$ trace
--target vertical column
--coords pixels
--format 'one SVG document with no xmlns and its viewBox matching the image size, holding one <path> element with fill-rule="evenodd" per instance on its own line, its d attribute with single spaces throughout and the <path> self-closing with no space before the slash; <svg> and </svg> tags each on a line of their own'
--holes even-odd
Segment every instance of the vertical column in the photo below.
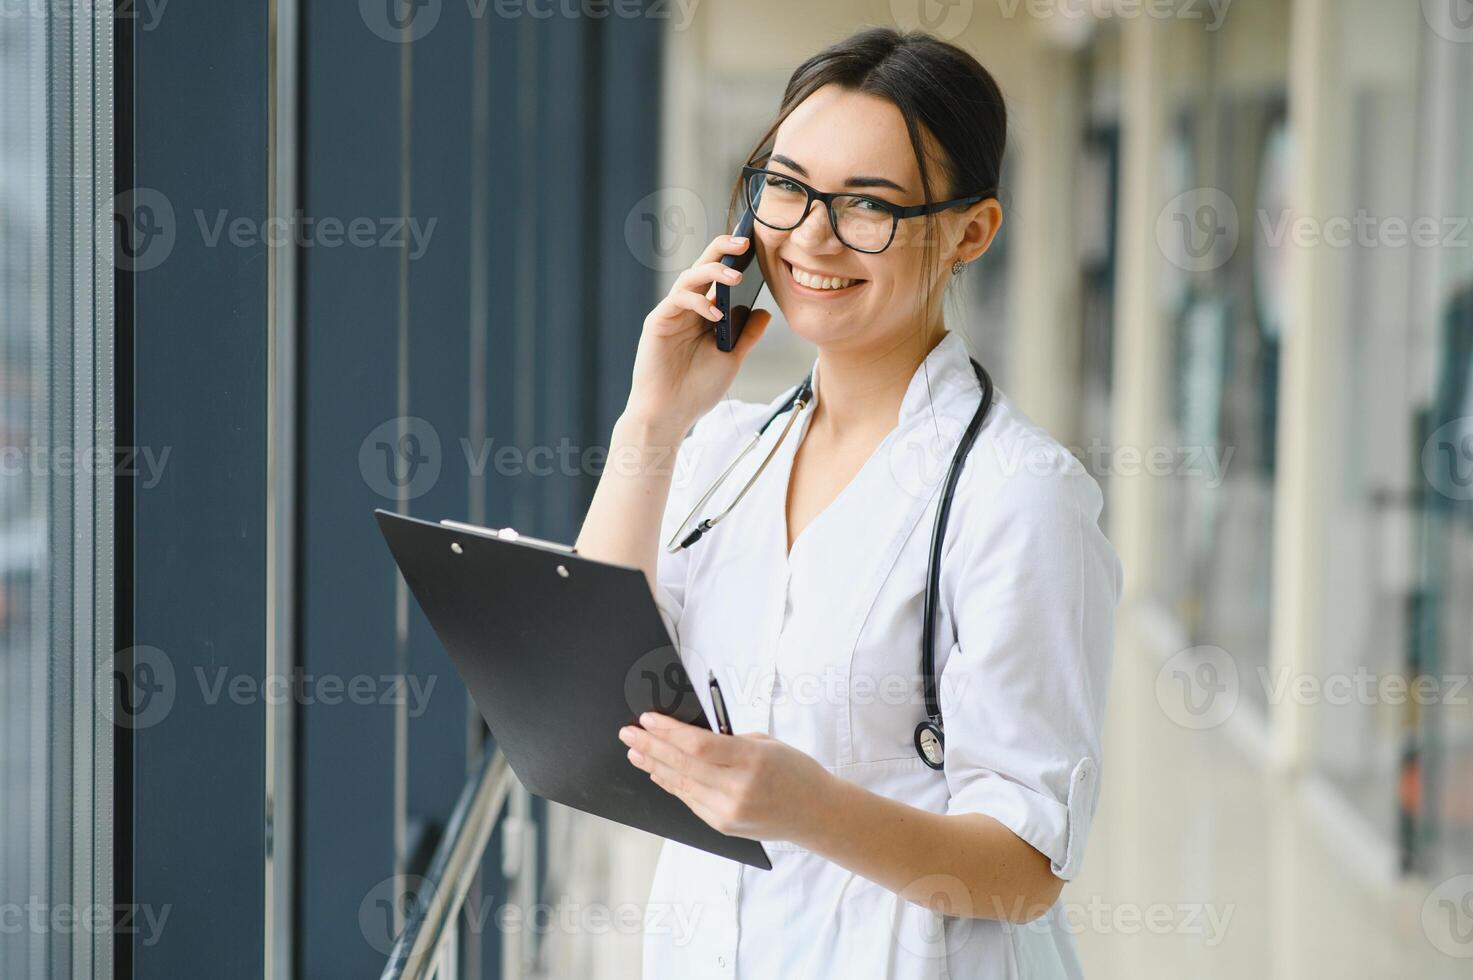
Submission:
<svg viewBox="0 0 1473 980">
<path fill-rule="evenodd" d="M 1167 389 L 1167 321 L 1158 303 L 1162 259 L 1155 231 L 1163 205 L 1164 183 L 1161 170 L 1167 106 L 1165 30 L 1160 21 L 1149 17 L 1126 20 L 1121 26 L 1122 38 L 1120 207 L 1118 224 L 1111 444 L 1114 454 L 1125 448 L 1143 452 L 1156 441 Z M 1151 648 L 1140 618 L 1131 615 L 1132 607 L 1153 595 L 1158 535 L 1158 491 L 1153 477 L 1138 469 L 1127 476 L 1115 474 L 1109 478 L 1109 536 L 1123 564 L 1124 588 L 1116 639 L 1118 656 L 1135 658 Z M 1147 895 L 1152 843 L 1135 830 L 1149 824 L 1144 808 L 1154 805 L 1151 775 L 1136 757 L 1116 755 L 1114 779 L 1124 798 L 1115 813 L 1127 831 L 1116 854 L 1120 894 Z M 1158 711 L 1149 684 L 1135 683 L 1117 687 L 1115 717 L 1141 720 Z M 1126 975 L 1149 973 L 1144 947 L 1133 945 Z M 1134 662 L 1121 676 L 1153 676 Z"/>
<path fill-rule="evenodd" d="M 268 342 L 267 451 L 270 482 L 267 488 L 267 572 L 266 677 L 290 678 L 298 664 L 296 603 L 297 483 L 296 455 L 298 359 L 297 266 L 300 255 L 294 244 L 284 243 L 271 248 L 267 273 L 268 303 Z M 267 809 L 264 930 L 266 978 L 284 980 L 292 976 L 295 951 L 293 928 L 295 829 L 296 712 L 294 703 L 271 699 L 265 703 L 265 793 Z M 269 213 L 277 222 L 291 222 L 297 207 L 298 160 L 297 156 L 298 0 L 270 0 L 269 157 Z"/>
<path fill-rule="evenodd" d="M 1119 264 L 1115 305 L 1115 345 L 1111 441 L 1114 452 L 1144 452 L 1159 439 L 1159 426 L 1165 412 L 1169 342 L 1166 319 L 1159 303 L 1162 258 L 1156 235 L 1157 221 L 1164 205 L 1161 167 L 1166 119 L 1165 27 L 1156 18 L 1129 19 L 1121 25 L 1123 57 L 1122 100 L 1121 201 L 1118 235 Z M 1152 595 L 1158 539 L 1158 490 L 1151 476 L 1140 470 L 1128 476 L 1110 476 L 1110 536 L 1124 566 L 1125 605 Z"/>
<path fill-rule="evenodd" d="M 388 223 L 403 215 L 405 45 L 435 26 L 424 6 L 399 27 L 365 16 L 385 7 L 308 1 L 302 5 L 301 202 L 309 242 L 301 265 L 300 569 L 300 666 L 308 700 L 300 706 L 297 827 L 302 848 L 297 870 L 297 972 L 304 976 L 367 976 L 380 971 L 413 881 L 397 875 L 397 833 L 401 831 L 396 707 L 375 696 L 350 696 L 347 684 L 365 676 L 375 685 L 400 673 L 398 575 L 374 526 L 373 508 L 399 509 L 401 500 L 434 482 L 442 458 L 423 428 L 410 429 L 401 408 L 403 248 L 383 239 Z M 349 228 L 372 229 L 349 239 Z"/>
<path fill-rule="evenodd" d="M 1018 139 L 1020 165 L 1011 176 L 1016 193 L 1016 213 L 1006 230 L 1015 245 L 1011 287 L 1016 311 L 1011 338 L 1012 392 L 1027 414 L 1061 441 L 1072 445 L 1077 435 L 1079 412 L 1079 275 L 1073 256 L 1076 172 L 1081 125 L 1073 53 L 1036 39 L 1019 89 L 1032 100 L 1020 107 L 1021 124 L 1012 128 Z"/>
<path fill-rule="evenodd" d="M 1336 490 L 1330 434 L 1338 380 L 1334 371 L 1338 346 L 1335 325 L 1341 323 L 1344 250 L 1294 244 L 1292 235 L 1282 246 L 1287 249 L 1287 312 L 1282 344 L 1273 569 L 1271 670 L 1296 675 L 1314 670 L 1325 599 L 1318 563 L 1325 550 L 1329 511 L 1323 504 Z M 1343 196 L 1348 169 L 1338 148 L 1345 146 L 1341 73 L 1336 58 L 1338 21 L 1345 13 L 1329 0 L 1296 0 L 1291 15 L 1289 113 L 1295 149 L 1290 191 L 1294 217 L 1332 215 Z M 1311 755 L 1310 709 L 1290 698 L 1274 706 L 1270 728 L 1275 765 L 1286 770 L 1300 769 Z"/>
<path fill-rule="evenodd" d="M 472 296 L 476 289 L 471 261 L 473 229 L 484 227 L 485 181 L 473 173 L 474 103 L 482 95 L 471 93 L 474 52 L 483 26 L 464 4 L 446 4 L 432 30 L 415 39 L 408 140 L 414 146 L 402 256 L 407 271 L 406 402 L 410 425 L 432 434 L 439 447 L 440 471 L 436 479 L 414 487 L 407 511 L 426 520 L 469 520 L 472 471 L 491 464 L 484 441 L 475 441 L 470 430 L 471 378 L 466 366 L 472 350 Z M 461 680 L 417 603 L 406 595 L 407 628 L 406 681 L 403 692 L 406 813 L 410 856 L 433 843 L 456 802 L 475 757 L 467 758 L 466 707 Z"/>
<path fill-rule="evenodd" d="M 119 536 L 132 535 L 131 564 L 119 572 L 131 581 L 131 707 L 119 723 L 132 742 L 129 797 L 119 779 L 119 822 L 131 824 L 131 853 L 119 855 L 140 918 L 168 913 L 160 935 L 139 931 L 114 968 L 121 976 L 195 976 L 203 963 L 214 978 L 260 978 L 266 971 L 264 945 L 266 834 L 266 778 L 268 466 L 268 142 L 270 25 L 264 4 L 178 5 L 132 31 L 131 62 L 131 167 L 133 236 L 118 262 L 133 299 L 121 317 L 132 327 L 132 439 L 159 464 L 132 480 L 132 515 L 118 515 Z"/>
<path fill-rule="evenodd" d="M 1324 502 L 1337 491 L 1329 415 L 1337 401 L 1335 368 L 1345 250 L 1296 244 L 1286 239 L 1286 320 L 1282 334 L 1276 468 L 1270 670 L 1296 676 L 1316 670 L 1325 597 L 1319 574 L 1331 512 Z M 1349 169 L 1341 152 L 1346 124 L 1340 117 L 1346 103 L 1338 89 L 1342 82 L 1337 55 L 1343 5 L 1330 0 L 1295 0 L 1291 12 L 1288 99 L 1294 154 L 1288 192 L 1293 216 L 1329 217 L 1343 198 Z M 1271 762 L 1282 787 L 1312 759 L 1313 708 L 1286 697 L 1270 709 Z M 1311 971 L 1310 955 L 1290 916 L 1276 916 L 1270 943 L 1269 976 L 1288 979 Z M 1273 866 L 1291 868 L 1298 843 L 1292 822 L 1280 819 L 1272 827 Z M 1300 875 L 1276 874 L 1273 884 L 1275 904 L 1284 909 L 1301 908 L 1308 899 Z"/>
<path fill-rule="evenodd" d="M 113 216 L 109 201 L 114 191 L 114 24 L 112 18 L 98 18 L 92 28 L 74 35 L 75 54 L 89 63 L 91 88 L 75 106 L 85 125 L 80 134 L 90 154 L 90 185 L 85 192 L 86 210 L 77 212 L 78 258 L 86 256 L 74 281 L 81 284 L 90 273 L 88 293 L 92 306 L 77 322 L 90 325 L 91 387 L 86 433 L 78 426 L 78 449 L 85 445 L 93 459 L 116 447 L 114 316 L 114 266 L 111 249 L 101 244 L 114 242 Z M 75 708 L 85 705 L 94 710 L 80 711 L 77 738 L 88 748 L 76 758 L 91 760 L 85 774 L 91 811 L 78 804 L 79 834 L 89 851 L 84 862 L 74 861 L 75 907 L 113 905 L 114 724 L 107 714 L 94 709 L 99 697 L 111 697 L 111 690 L 97 690 L 98 664 L 115 648 L 114 579 L 116 503 L 113 470 L 106 469 L 83 481 L 91 498 L 92 530 L 76 540 L 91 551 L 90 608 L 85 611 L 92 635 L 75 649 L 86 656 L 78 666 Z M 114 970 L 114 938 L 108 930 L 81 930 L 73 964 L 75 976 L 111 977 Z"/>
</svg>

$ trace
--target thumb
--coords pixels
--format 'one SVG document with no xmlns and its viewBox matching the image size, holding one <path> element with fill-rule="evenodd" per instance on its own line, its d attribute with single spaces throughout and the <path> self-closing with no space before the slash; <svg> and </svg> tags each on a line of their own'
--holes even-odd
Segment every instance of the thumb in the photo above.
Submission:
<svg viewBox="0 0 1473 980">
<path fill-rule="evenodd" d="M 739 360 L 743 360 L 765 332 L 772 318 L 771 312 L 765 309 L 757 309 L 751 311 L 732 352 L 738 356 Z"/>
</svg>

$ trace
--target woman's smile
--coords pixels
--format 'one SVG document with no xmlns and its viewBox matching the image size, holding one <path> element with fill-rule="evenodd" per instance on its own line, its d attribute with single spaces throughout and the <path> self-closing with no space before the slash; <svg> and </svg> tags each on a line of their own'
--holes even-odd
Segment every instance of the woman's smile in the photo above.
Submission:
<svg viewBox="0 0 1473 980">
<path fill-rule="evenodd" d="M 793 287 L 796 294 L 800 296 L 809 296 L 820 299 L 830 300 L 851 296 L 866 284 L 868 280 L 850 277 L 843 277 L 796 265 L 785 259 L 780 259 L 788 282 Z"/>
</svg>

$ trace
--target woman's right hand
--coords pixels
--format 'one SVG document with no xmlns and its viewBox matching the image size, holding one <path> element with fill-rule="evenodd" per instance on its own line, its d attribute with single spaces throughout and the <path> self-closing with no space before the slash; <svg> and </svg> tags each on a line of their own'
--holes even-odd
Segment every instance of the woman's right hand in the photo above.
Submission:
<svg viewBox="0 0 1473 980">
<path fill-rule="evenodd" d="M 755 242 L 723 234 L 711 242 L 694 265 L 680 274 L 669 292 L 646 317 L 636 353 L 631 391 L 624 416 L 681 439 L 695 421 L 715 406 L 729 388 L 744 358 L 762 335 L 772 316 L 767 310 L 752 311 L 732 352 L 722 352 L 715 343 L 713 323 L 721 318 L 714 305 L 714 284 L 718 278 L 730 285 L 740 281 L 741 274 L 722 265 L 720 257 L 758 247 Z"/>
</svg>

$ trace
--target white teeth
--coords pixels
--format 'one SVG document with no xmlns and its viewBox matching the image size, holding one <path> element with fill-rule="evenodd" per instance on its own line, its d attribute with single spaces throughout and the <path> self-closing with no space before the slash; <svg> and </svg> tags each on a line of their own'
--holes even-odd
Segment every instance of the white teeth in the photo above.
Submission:
<svg viewBox="0 0 1473 980">
<path fill-rule="evenodd" d="M 801 284 L 811 288 L 820 289 L 842 289 L 854 284 L 858 280 L 833 277 L 814 276 L 794 267 L 790 267 L 795 280 Z"/>
</svg>

